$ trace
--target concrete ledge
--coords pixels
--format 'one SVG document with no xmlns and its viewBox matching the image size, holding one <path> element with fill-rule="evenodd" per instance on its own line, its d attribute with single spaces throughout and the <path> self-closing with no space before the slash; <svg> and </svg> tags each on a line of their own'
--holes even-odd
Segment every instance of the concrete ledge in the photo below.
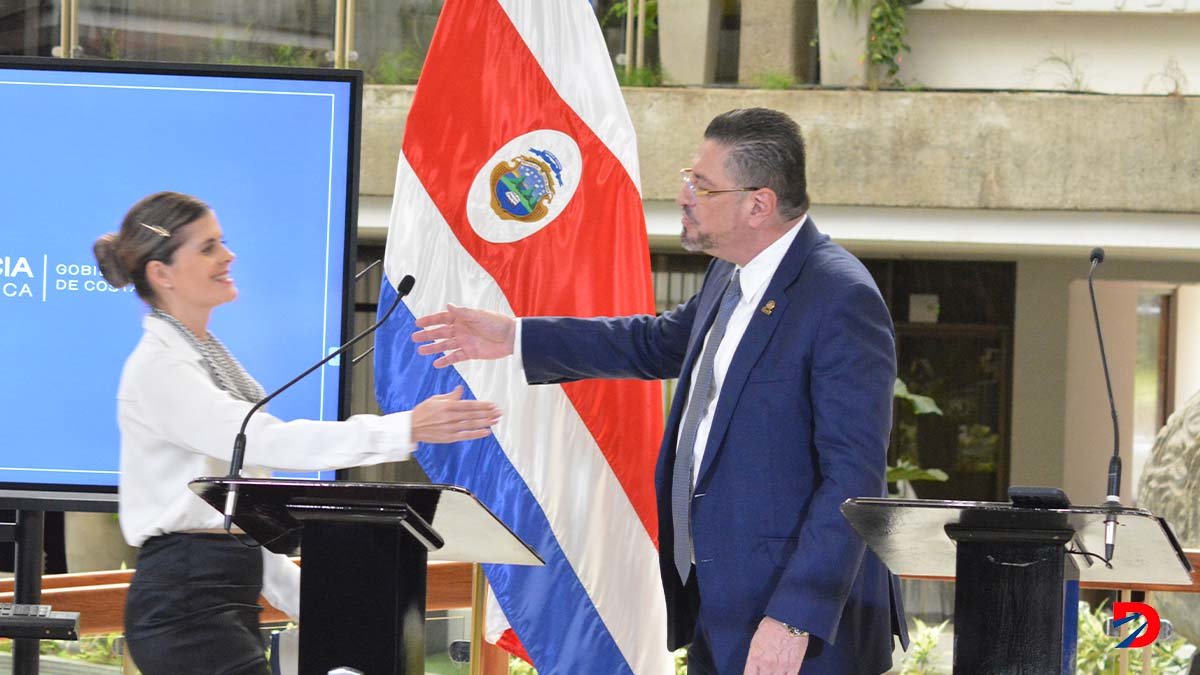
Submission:
<svg viewBox="0 0 1200 675">
<path fill-rule="evenodd" d="M 677 169 L 688 164 L 709 119 L 731 108 L 761 106 L 783 109 L 800 121 L 809 142 L 809 182 L 815 204 L 936 208 L 1014 209 L 1200 213 L 1200 97 L 1114 96 L 1051 93 L 937 92 L 874 92 L 858 90 L 798 90 L 776 91 L 712 88 L 631 88 L 623 90 L 638 134 L 645 199 L 673 199 L 677 186 Z M 386 196 L 392 193 L 403 127 L 414 89 L 410 86 L 368 86 L 365 98 L 361 193 Z"/>
<path fill-rule="evenodd" d="M 399 156 L 404 128 L 416 86 L 372 86 L 365 87 L 363 105 L 362 138 L 360 165 L 360 193 L 367 195 L 391 195 L 394 190 L 397 160 Z"/>
</svg>

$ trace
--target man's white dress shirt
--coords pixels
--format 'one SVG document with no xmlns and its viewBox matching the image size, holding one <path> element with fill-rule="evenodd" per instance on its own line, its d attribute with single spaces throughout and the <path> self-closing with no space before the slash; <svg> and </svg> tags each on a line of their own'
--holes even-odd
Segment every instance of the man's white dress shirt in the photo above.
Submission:
<svg viewBox="0 0 1200 675">
<path fill-rule="evenodd" d="M 731 315 L 724 335 L 714 357 L 713 397 L 701 417 L 695 440 L 692 482 L 694 486 L 698 479 L 712 424 L 712 418 L 720 398 L 723 382 L 737 348 L 755 312 L 760 309 L 766 289 L 800 229 L 807 220 L 807 215 L 787 232 L 761 252 L 743 267 L 739 267 L 742 296 Z M 686 419 L 688 409 L 692 404 L 692 394 L 697 378 L 691 377 L 686 406 L 680 419 Z M 698 352 L 703 354 L 711 333 L 711 328 Z"/>
</svg>

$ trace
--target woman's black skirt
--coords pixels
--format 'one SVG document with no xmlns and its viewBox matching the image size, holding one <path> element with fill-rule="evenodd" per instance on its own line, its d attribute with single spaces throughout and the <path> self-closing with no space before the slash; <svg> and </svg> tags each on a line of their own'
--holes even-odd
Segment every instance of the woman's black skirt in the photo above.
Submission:
<svg viewBox="0 0 1200 675">
<path fill-rule="evenodd" d="M 173 533 L 148 539 L 140 549 L 126 604 L 125 617 L 126 642 L 133 660 L 144 675 L 270 674 L 259 630 L 259 599 L 262 583 L 262 554 L 258 548 L 249 548 L 225 534 Z"/>
</svg>

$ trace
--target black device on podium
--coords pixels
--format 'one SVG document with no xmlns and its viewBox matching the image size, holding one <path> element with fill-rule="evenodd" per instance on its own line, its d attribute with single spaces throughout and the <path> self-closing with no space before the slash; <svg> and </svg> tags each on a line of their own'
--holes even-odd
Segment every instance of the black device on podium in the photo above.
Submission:
<svg viewBox="0 0 1200 675">
<path fill-rule="evenodd" d="M 1075 673 L 1075 630 L 1079 581 L 1145 584 L 1190 585 L 1192 568 L 1166 521 L 1143 509 L 1120 510 L 1121 546 L 1110 561 L 1105 561 L 1105 521 L 1111 517 L 1111 508 L 1069 506 L 1051 497 L 1017 499 L 1017 503 L 860 498 L 847 500 L 841 510 L 859 535 L 895 574 L 955 577 L 954 675 L 986 675 Z"/>
<path fill-rule="evenodd" d="M 447 485 L 258 479 L 201 478 L 191 483 L 191 489 L 218 511 L 223 510 L 230 486 L 236 485 L 240 496 L 232 521 L 272 552 L 292 554 L 303 545 L 301 576 L 300 674 L 324 674 L 335 667 L 347 666 L 372 675 L 423 674 L 426 567 L 428 560 L 538 565 L 544 561 L 466 489 Z"/>
<path fill-rule="evenodd" d="M 13 637 L 13 675 L 37 675 L 40 668 L 39 639 L 76 639 L 78 632 L 78 613 L 54 611 L 41 604 L 44 561 L 43 545 L 45 516 L 46 512 L 88 512 L 115 513 L 117 509 L 117 493 L 110 491 L 75 491 L 20 489 L 0 489 L 0 509 L 13 509 L 16 515 L 14 523 L 0 523 L 0 541 L 15 542 L 14 597 L 15 605 L 5 610 L 0 607 L 0 637 Z"/>
</svg>

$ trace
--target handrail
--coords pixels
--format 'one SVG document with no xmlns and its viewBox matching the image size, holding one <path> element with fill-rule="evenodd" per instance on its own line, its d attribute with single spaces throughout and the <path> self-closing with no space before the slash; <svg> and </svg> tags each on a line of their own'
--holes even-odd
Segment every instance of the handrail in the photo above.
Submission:
<svg viewBox="0 0 1200 675">
<path fill-rule="evenodd" d="M 74 611 L 80 613 L 80 634 L 102 634 L 123 632 L 125 599 L 133 570 L 121 570 L 51 575 L 43 576 L 41 604 L 49 604 L 57 611 Z M 470 607 L 472 602 L 472 564 L 456 562 L 432 562 L 428 565 L 427 588 L 427 610 L 444 610 Z M 260 597 L 260 605 L 265 609 L 259 619 L 264 623 L 284 622 L 288 620 L 287 616 Z M 0 602 L 13 602 L 13 579 L 0 580 Z"/>
<path fill-rule="evenodd" d="M 41 603 L 52 605 L 55 610 L 80 612 L 80 634 L 122 633 L 125 598 L 133 570 L 121 570 L 51 575 L 43 576 Z M 472 607 L 472 563 L 432 562 L 428 566 L 427 589 L 427 608 L 432 611 Z M 1150 584 L 1141 585 L 1094 582 L 1081 582 L 1083 588 L 1169 592 L 1200 593 L 1200 550 L 1187 550 L 1186 554 L 1193 566 L 1192 583 L 1187 586 L 1173 586 Z M 264 623 L 287 621 L 285 615 L 260 598 L 264 611 L 260 618 Z M 13 579 L 0 580 L 0 602 L 13 602 Z M 906 579 L 953 581 L 954 577 L 902 575 Z"/>
</svg>

